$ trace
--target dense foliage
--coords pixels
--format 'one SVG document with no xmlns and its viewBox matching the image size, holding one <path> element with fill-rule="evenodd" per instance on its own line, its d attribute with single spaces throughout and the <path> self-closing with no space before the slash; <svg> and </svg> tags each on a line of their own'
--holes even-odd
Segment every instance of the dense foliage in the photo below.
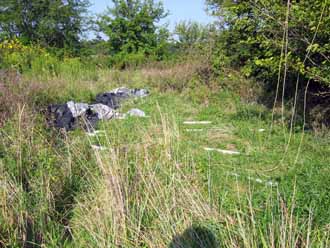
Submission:
<svg viewBox="0 0 330 248">
<path fill-rule="evenodd" d="M 161 19 L 167 16 L 167 13 L 164 8 L 162 2 L 156 2 L 153 0 L 145 0 L 141 1 L 131 0 L 113 0 L 113 8 L 108 8 L 107 12 L 102 15 L 98 23 L 100 30 L 108 36 L 109 52 L 111 56 L 116 56 L 120 60 L 143 60 L 145 56 L 155 56 L 158 58 L 162 58 L 166 52 L 166 44 L 168 36 L 168 31 L 163 27 L 158 27 L 157 24 Z"/>
<path fill-rule="evenodd" d="M 2 0 L 0 3 L 0 37 L 15 38 L 19 38 L 26 43 L 31 43 L 36 42 L 48 47 L 64 48 L 72 50 L 76 50 L 79 46 L 80 36 L 86 26 L 85 17 L 89 4 L 89 0 L 60 0 L 50 1 L 28 0 Z"/>
<path fill-rule="evenodd" d="M 311 1 L 307 0 L 295 1 L 280 1 L 258 0 L 241 1 L 221 0 L 208 0 L 208 5 L 211 12 L 215 15 L 219 16 L 222 30 L 222 40 L 223 50 L 230 59 L 233 66 L 242 67 L 246 76 L 254 76 L 273 85 L 276 84 L 280 69 L 281 82 L 288 81 L 288 87 L 295 88 L 292 84 L 295 84 L 298 75 L 305 83 L 307 79 L 325 86 L 330 84 L 329 70 L 330 66 L 330 32 L 329 28 L 330 24 L 330 2 L 322 0 Z"/>
<path fill-rule="evenodd" d="M 44 66 L 47 67 L 49 61 L 53 59 L 51 55 L 43 48 L 37 45 L 31 46 L 25 45 L 17 39 L 11 40 L 5 40 L 0 43 L 0 68 L 10 68 L 15 69 L 21 72 L 25 71 L 31 68 L 36 65 L 37 61 Z"/>
<path fill-rule="evenodd" d="M 191 47 L 200 47 L 205 46 L 206 42 L 207 42 L 211 39 L 214 38 L 214 34 L 217 33 L 216 27 L 214 25 L 210 24 L 204 25 L 195 21 L 183 21 L 176 24 L 174 32 L 175 37 L 174 37 L 177 42 L 180 46 L 181 49 L 185 49 Z"/>
</svg>

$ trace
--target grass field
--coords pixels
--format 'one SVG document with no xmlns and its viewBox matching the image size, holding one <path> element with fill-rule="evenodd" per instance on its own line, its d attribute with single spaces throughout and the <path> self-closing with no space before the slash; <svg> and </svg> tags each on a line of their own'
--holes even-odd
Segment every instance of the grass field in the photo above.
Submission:
<svg viewBox="0 0 330 248">
<path fill-rule="evenodd" d="M 241 94 L 254 84 L 243 79 L 237 73 L 206 84 L 191 71 L 195 69 L 188 66 L 169 69 L 145 69 L 133 71 L 110 71 L 106 70 L 84 71 L 67 71 L 60 75 L 24 75 L 17 94 L 23 95 L 22 100 L 12 104 L 15 111 L 0 130 L 0 247 L 229 247 L 330 247 L 330 167 L 330 141 L 326 134 L 318 135 L 298 125 L 290 130 L 288 113 L 283 121 L 280 111 L 275 111 L 272 124 L 272 111 Z M 91 101 L 97 93 L 113 89 L 120 86 L 149 88 L 151 95 L 147 98 L 131 100 L 125 103 L 120 110 L 124 112 L 132 107 L 143 109 L 149 118 L 131 118 L 100 123 L 98 129 L 106 131 L 95 137 L 91 137 L 81 130 L 65 133 L 47 129 L 43 109 L 47 104 L 69 101 Z M 230 89 L 226 86 L 232 82 L 238 82 L 242 89 Z M 92 150 L 92 144 L 107 147 L 104 151 Z M 207 124 L 184 124 L 188 121 L 207 121 Z M 234 151 L 240 154 L 224 154 L 223 151 Z"/>
</svg>

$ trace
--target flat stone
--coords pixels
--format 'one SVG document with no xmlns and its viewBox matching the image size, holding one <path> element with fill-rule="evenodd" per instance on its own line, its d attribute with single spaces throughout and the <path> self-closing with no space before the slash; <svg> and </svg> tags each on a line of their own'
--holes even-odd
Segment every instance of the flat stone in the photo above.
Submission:
<svg viewBox="0 0 330 248">
<path fill-rule="evenodd" d="M 210 121 L 186 121 L 184 122 L 183 123 L 183 124 L 188 125 L 208 125 L 213 123 Z"/>
<path fill-rule="evenodd" d="M 241 153 L 237 151 L 227 150 L 212 148 L 205 147 L 204 150 L 207 151 L 215 151 L 223 154 L 232 155 L 238 155 Z"/>
<path fill-rule="evenodd" d="M 132 109 L 127 112 L 127 115 L 131 116 L 140 117 L 146 117 L 146 116 L 145 112 L 139 109 L 135 108 Z"/>
</svg>

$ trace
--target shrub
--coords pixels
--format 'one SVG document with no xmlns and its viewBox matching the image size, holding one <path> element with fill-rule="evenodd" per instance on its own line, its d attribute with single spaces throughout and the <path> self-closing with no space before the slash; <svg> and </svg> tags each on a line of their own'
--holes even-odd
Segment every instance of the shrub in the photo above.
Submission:
<svg viewBox="0 0 330 248">
<path fill-rule="evenodd" d="M 131 68 L 135 68 L 145 63 L 149 60 L 152 60 L 148 58 L 147 58 L 143 52 L 131 53 L 123 52 L 121 52 L 109 57 L 109 64 L 112 68 L 113 67 L 120 69 Z"/>
<path fill-rule="evenodd" d="M 31 45 L 29 46 L 25 45 L 17 39 L 13 39 L 11 40 L 6 40 L 0 43 L 0 53 L 2 58 L 0 62 L 0 67 L 4 68 L 8 68 L 15 69 L 21 72 L 25 72 L 31 70 L 36 70 L 39 72 L 44 72 L 46 71 L 56 75 L 56 66 L 58 62 L 57 58 L 56 58 L 49 53 L 43 48 L 38 45 Z"/>
<path fill-rule="evenodd" d="M 329 42 L 330 35 L 329 28 L 330 22 L 329 11 L 330 3 L 327 1 L 318 0 L 310 4 L 310 1 L 271 1 L 230 1 L 208 0 L 209 7 L 213 14 L 218 16 L 222 16 L 221 22 L 222 34 L 219 41 L 221 44 L 222 50 L 230 60 L 231 65 L 242 68 L 242 72 L 247 76 L 253 76 L 266 83 L 268 90 L 276 90 L 279 71 L 280 73 L 281 82 L 287 81 L 286 96 L 292 97 L 296 87 L 297 76 L 300 77 L 302 87 L 309 80 L 315 85 L 328 86 L 330 83 L 330 79 L 328 71 L 330 67 L 329 52 L 330 43 Z M 284 73 L 285 69 L 287 73 L 285 77 Z"/>
</svg>

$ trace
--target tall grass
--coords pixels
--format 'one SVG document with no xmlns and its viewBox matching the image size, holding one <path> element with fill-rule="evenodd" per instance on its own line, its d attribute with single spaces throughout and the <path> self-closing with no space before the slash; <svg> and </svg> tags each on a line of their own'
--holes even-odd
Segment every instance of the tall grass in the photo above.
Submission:
<svg viewBox="0 0 330 248">
<path fill-rule="evenodd" d="M 208 110 L 209 116 L 225 106 L 225 99 L 221 97 L 221 104 L 205 103 L 205 98 L 222 87 L 216 87 L 215 82 L 196 93 L 194 83 L 204 80 L 195 73 L 199 65 L 186 65 L 184 71 L 179 68 L 154 69 L 138 71 L 122 71 L 96 70 L 97 80 L 85 77 L 84 69 L 77 69 L 77 76 L 70 71 L 56 76 L 42 75 L 36 79 L 31 75 L 24 75 L 23 85 L 37 85 L 27 92 L 19 88 L 19 94 L 24 96 L 20 102 L 12 105 L 14 109 L 3 124 L 0 135 L 0 247 L 211 247 L 330 247 L 330 227 L 314 222 L 314 211 L 312 207 L 305 209 L 297 200 L 297 189 L 294 182 L 289 185 L 293 188 L 291 195 L 285 195 L 283 187 L 275 186 L 266 190 L 262 189 L 263 197 L 259 197 L 259 188 L 247 183 L 241 191 L 241 182 L 235 180 L 231 186 L 237 195 L 228 197 L 230 204 L 224 204 L 227 192 L 213 180 L 226 180 L 212 176 L 216 165 L 196 157 L 196 151 L 187 144 L 187 139 L 180 125 L 181 118 L 175 115 L 182 107 L 179 100 L 197 98 L 196 102 L 216 107 Z M 105 130 L 105 136 L 91 138 L 80 130 L 70 133 L 63 133 L 47 128 L 42 110 L 50 102 L 64 102 L 71 99 L 89 101 L 97 93 L 120 85 L 135 86 L 149 86 L 154 92 L 150 99 L 153 112 L 151 118 L 142 119 L 114 120 L 99 126 Z M 184 79 L 183 91 L 169 85 Z M 91 149 L 93 144 L 104 145 L 108 150 L 100 151 Z M 234 119 L 222 114 L 224 121 L 237 119 L 240 113 L 236 111 Z M 239 162 L 220 157 L 232 166 Z M 242 109 L 250 114 L 244 103 L 238 103 Z M 249 122 L 244 119 L 245 129 L 250 129 Z M 252 155 L 244 161 L 254 163 Z M 211 140 L 225 139 L 222 134 Z M 167 81 L 171 83 L 164 86 L 162 82 Z M 204 178 L 205 168 L 209 176 Z M 171 96 L 172 103 L 165 97 Z M 190 107 L 195 111 L 195 105 Z"/>
<path fill-rule="evenodd" d="M 147 129 L 136 127 L 137 135 L 141 137 L 142 142 L 122 147 L 113 146 L 116 142 L 106 138 L 104 143 L 109 150 L 88 152 L 92 140 L 79 141 L 75 138 L 67 143 L 61 154 L 59 150 L 52 148 L 44 154 L 48 141 L 37 131 L 33 131 L 27 136 L 18 129 L 16 134 L 1 133 L 16 141 L 12 144 L 16 151 L 13 155 L 17 160 L 13 165 L 19 168 L 13 168 L 8 165 L 2 166 L 3 170 L 1 181 L 1 241 L 4 246 L 13 246 L 38 247 L 42 245 L 49 247 L 67 246 L 72 247 L 172 247 L 249 247 L 329 247 L 330 230 L 314 228 L 312 220 L 312 212 L 309 219 L 303 219 L 296 215 L 294 195 L 291 203 L 285 203 L 279 191 L 274 195 L 270 189 L 269 198 L 258 208 L 252 205 L 253 193 L 240 195 L 238 203 L 234 209 L 219 209 L 216 205 L 211 205 L 202 182 L 198 175 L 194 161 L 180 157 L 180 133 L 174 121 L 168 118 L 165 114 L 161 114 L 161 122 L 157 123 L 153 119 Z M 74 188 L 64 189 L 69 181 L 72 188 L 84 184 L 75 196 L 65 195 L 65 189 L 74 195 Z M 62 162 L 59 168 L 50 168 L 56 164 L 46 160 L 53 156 Z M 40 157 L 36 164 L 25 160 L 22 156 Z M 210 232 L 207 236 L 201 233 L 197 227 L 202 227 Z M 32 144 L 26 140 L 33 136 Z M 43 162 L 49 163 L 46 167 L 41 166 Z M 92 157 L 88 159 L 86 151 Z M 33 145 L 30 149 L 26 145 Z M 67 197 L 74 198 L 68 201 Z M 16 123 L 20 125 L 21 119 Z"/>
<path fill-rule="evenodd" d="M 73 227 L 74 239 L 83 247 L 166 247 L 171 241 L 174 235 L 183 231 L 195 222 L 201 223 L 205 220 L 217 218 L 217 212 L 212 210 L 204 198 L 192 173 L 187 171 L 188 168 L 181 164 L 177 154 L 179 134 L 175 126 L 171 125 L 163 115 L 160 125 L 151 124 L 150 128 L 139 132 L 143 142 L 127 149 L 119 148 L 111 148 L 111 143 L 108 143 L 109 151 L 103 152 L 96 152 L 97 163 L 101 172 L 101 177 L 93 180 L 95 186 L 89 194 L 78 201 L 73 221 Z"/>
</svg>

